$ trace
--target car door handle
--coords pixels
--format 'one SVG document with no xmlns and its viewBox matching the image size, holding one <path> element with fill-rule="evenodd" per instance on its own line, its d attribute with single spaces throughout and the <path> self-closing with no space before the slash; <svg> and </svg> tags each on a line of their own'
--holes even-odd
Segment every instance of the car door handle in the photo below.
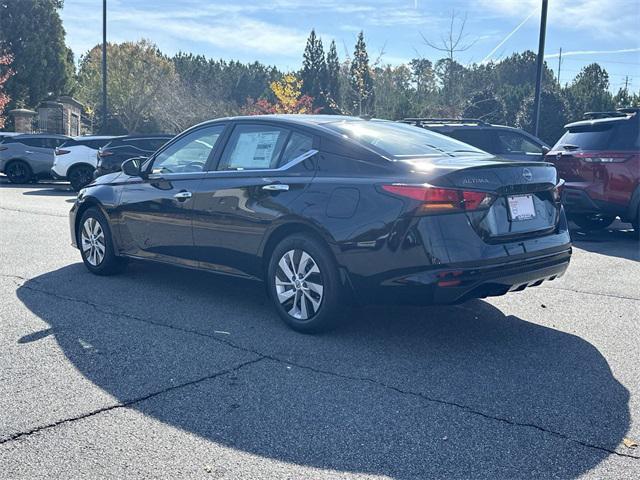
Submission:
<svg viewBox="0 0 640 480">
<path fill-rule="evenodd" d="M 25 153 L 27 154 L 31 154 L 35 153 L 33 151 L 25 150 Z"/>
<path fill-rule="evenodd" d="M 176 193 L 174 196 L 174 198 L 180 201 L 183 201 L 191 198 L 192 197 L 192 193 L 188 191 L 183 191 Z"/>
<path fill-rule="evenodd" d="M 275 183 L 276 184 L 271 184 L 265 185 L 261 188 L 264 190 L 271 191 L 288 191 L 289 189 L 289 185 L 285 184 Z"/>
</svg>

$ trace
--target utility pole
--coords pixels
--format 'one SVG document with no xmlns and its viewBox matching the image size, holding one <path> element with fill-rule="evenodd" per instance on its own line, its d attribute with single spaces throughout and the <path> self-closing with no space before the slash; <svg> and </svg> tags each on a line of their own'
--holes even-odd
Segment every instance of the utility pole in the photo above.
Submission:
<svg viewBox="0 0 640 480">
<path fill-rule="evenodd" d="M 558 86 L 561 87 L 560 75 L 561 71 L 562 53 L 562 49 L 560 46 L 559 52 L 558 69 L 557 74 L 558 82 Z"/>
<path fill-rule="evenodd" d="M 627 76 L 625 76 L 625 92 L 628 92 L 628 83 L 629 77 Z"/>
<path fill-rule="evenodd" d="M 544 53 L 546 30 L 547 13 L 548 5 L 548 0 L 542 0 L 542 8 L 539 41 L 539 46 L 537 58 L 537 69 L 534 100 L 534 135 L 538 137 L 540 111 L 541 89 L 542 76 L 544 63 Z"/>
<path fill-rule="evenodd" d="M 101 127 L 102 133 L 106 133 L 108 113 L 107 112 L 107 0 L 103 0 L 103 31 L 102 54 L 102 129 Z"/>
</svg>

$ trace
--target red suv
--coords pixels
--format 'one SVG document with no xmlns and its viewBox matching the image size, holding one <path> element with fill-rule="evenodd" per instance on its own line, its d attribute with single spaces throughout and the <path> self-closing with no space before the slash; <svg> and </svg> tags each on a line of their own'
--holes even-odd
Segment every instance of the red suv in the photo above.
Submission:
<svg viewBox="0 0 640 480">
<path fill-rule="evenodd" d="M 585 114 L 586 120 L 574 122 L 565 126 L 566 132 L 546 156 L 546 160 L 554 164 L 565 183 L 562 195 L 562 202 L 568 217 L 585 230 L 605 229 L 618 216 L 623 220 L 633 224 L 636 234 L 640 233 L 640 108 L 628 108 L 612 112 L 590 112 Z"/>
</svg>

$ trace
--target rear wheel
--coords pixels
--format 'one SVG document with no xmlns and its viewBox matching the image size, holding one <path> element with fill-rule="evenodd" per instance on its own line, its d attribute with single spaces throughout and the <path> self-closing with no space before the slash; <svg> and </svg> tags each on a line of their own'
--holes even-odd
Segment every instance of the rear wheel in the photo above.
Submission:
<svg viewBox="0 0 640 480">
<path fill-rule="evenodd" d="M 339 274 L 334 261 L 326 246 L 311 236 L 303 234 L 294 234 L 282 240 L 272 252 L 267 274 L 267 279 L 270 295 L 281 318 L 293 329 L 305 333 L 314 333 L 330 329 L 336 325 L 341 315 L 340 297 L 342 298 Z"/>
<path fill-rule="evenodd" d="M 73 190 L 78 191 L 88 184 L 93 180 L 93 173 L 94 169 L 87 165 L 81 165 L 72 168 L 68 174 L 68 178 L 73 189 Z"/>
<path fill-rule="evenodd" d="M 615 220 L 615 216 L 599 215 L 575 215 L 570 218 L 575 223 L 582 229 L 588 231 L 602 230 L 606 228 Z"/>
<path fill-rule="evenodd" d="M 84 213 L 78 225 L 78 231 L 76 232 L 77 242 L 85 265 L 90 272 L 99 275 L 109 275 L 120 272 L 126 264 L 125 259 L 115 255 L 115 250 L 113 240 L 107 220 L 101 211 L 96 208 L 89 208 Z"/>
<path fill-rule="evenodd" d="M 21 160 L 14 160 L 7 165 L 5 169 L 5 173 L 11 183 L 17 184 L 28 183 L 32 179 L 33 175 L 31 169 L 27 163 Z"/>
</svg>

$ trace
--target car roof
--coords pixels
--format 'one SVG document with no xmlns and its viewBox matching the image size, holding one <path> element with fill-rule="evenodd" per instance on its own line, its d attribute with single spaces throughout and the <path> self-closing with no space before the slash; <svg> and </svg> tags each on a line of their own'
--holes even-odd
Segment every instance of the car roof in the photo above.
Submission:
<svg viewBox="0 0 640 480">
<path fill-rule="evenodd" d="M 85 136 L 80 136 L 72 137 L 73 140 L 78 141 L 103 140 L 106 140 L 118 138 L 121 136 L 103 136 L 83 135 Z"/>
<path fill-rule="evenodd" d="M 19 132 L 6 132 L 0 131 L 0 136 L 11 137 L 21 135 L 21 133 Z"/>
<path fill-rule="evenodd" d="M 159 138 L 172 138 L 176 135 L 170 134 L 134 134 L 132 135 L 126 135 L 114 137 L 113 136 L 113 140 L 123 140 L 136 139 Z"/>
<path fill-rule="evenodd" d="M 53 134 L 39 133 L 37 134 L 20 134 L 13 137 L 14 138 L 18 139 L 41 138 L 52 138 L 69 140 L 73 138 L 65 135 L 57 134 Z"/>
<path fill-rule="evenodd" d="M 624 116 L 608 117 L 582 120 L 569 123 L 563 127 L 567 129 L 575 127 L 586 126 L 590 126 L 602 124 L 615 124 L 632 120 L 632 119 L 637 118 L 637 113 L 632 113 Z"/>
<path fill-rule="evenodd" d="M 364 122 L 370 120 L 362 117 L 341 115 L 305 114 L 269 114 L 265 115 L 237 116 L 215 119 L 204 122 L 199 125 L 229 121 L 254 121 L 259 120 L 263 121 L 278 122 L 289 124 L 293 123 L 303 125 L 319 125 L 344 121 L 360 121 Z M 373 120 L 380 120 L 378 119 L 370 119 Z"/>
</svg>

